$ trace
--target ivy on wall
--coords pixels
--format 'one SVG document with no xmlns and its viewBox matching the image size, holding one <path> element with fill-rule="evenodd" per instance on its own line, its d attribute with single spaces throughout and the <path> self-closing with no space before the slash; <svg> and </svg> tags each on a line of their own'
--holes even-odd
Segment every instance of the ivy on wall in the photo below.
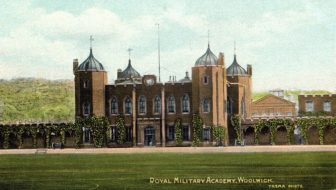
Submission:
<svg viewBox="0 0 336 190">
<path fill-rule="evenodd" d="M 125 121 L 123 116 L 119 115 L 119 117 L 118 115 L 116 121 L 117 137 L 117 143 L 120 144 L 124 144 L 126 140 L 126 134 Z"/>
<path fill-rule="evenodd" d="M 181 146 L 183 141 L 182 130 L 181 120 L 179 117 L 177 120 L 176 118 L 175 125 L 175 141 L 177 146 Z"/>
<path fill-rule="evenodd" d="M 232 116 L 231 119 L 231 123 L 233 126 L 236 133 L 236 138 L 237 140 L 241 145 L 242 141 L 242 136 L 241 131 L 242 133 L 241 122 L 241 116 L 239 115 L 234 115 L 236 116 Z"/>
<path fill-rule="evenodd" d="M 193 125 L 193 139 L 192 146 L 199 146 L 201 145 L 202 135 L 202 130 L 203 122 L 199 115 L 198 114 L 194 114 L 193 117 L 192 121 Z"/>
<path fill-rule="evenodd" d="M 212 126 L 213 135 L 213 139 L 215 139 L 217 146 L 221 146 L 224 144 L 223 140 L 224 142 L 225 136 L 225 129 L 221 126 Z"/>
</svg>

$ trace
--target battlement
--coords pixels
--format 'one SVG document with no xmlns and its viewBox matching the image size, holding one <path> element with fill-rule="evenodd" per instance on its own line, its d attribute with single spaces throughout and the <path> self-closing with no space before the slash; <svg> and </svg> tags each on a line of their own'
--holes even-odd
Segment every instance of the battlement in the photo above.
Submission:
<svg viewBox="0 0 336 190">
<path fill-rule="evenodd" d="M 325 94 L 323 95 L 299 95 L 299 98 L 328 98 L 332 97 L 336 98 L 336 94 Z"/>
</svg>

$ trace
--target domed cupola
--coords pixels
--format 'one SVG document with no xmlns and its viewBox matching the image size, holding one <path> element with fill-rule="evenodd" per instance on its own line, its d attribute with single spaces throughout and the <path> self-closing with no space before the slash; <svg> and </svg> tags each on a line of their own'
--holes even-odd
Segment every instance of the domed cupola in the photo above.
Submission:
<svg viewBox="0 0 336 190">
<path fill-rule="evenodd" d="M 195 66 L 204 66 L 213 65 L 217 65 L 217 58 L 210 49 L 210 45 L 208 43 L 208 47 L 206 52 L 199 58 L 197 60 L 195 63 Z"/>
<path fill-rule="evenodd" d="M 246 70 L 238 64 L 237 60 L 236 59 L 236 55 L 235 53 L 233 62 L 227 69 L 227 76 L 248 76 L 248 74 Z"/>
<path fill-rule="evenodd" d="M 103 65 L 94 57 L 92 52 L 92 48 L 90 48 L 90 54 L 86 60 L 79 65 L 78 70 L 79 71 L 105 71 Z"/>
<path fill-rule="evenodd" d="M 121 72 L 120 77 L 121 78 L 127 79 L 134 78 L 141 78 L 141 75 L 133 68 L 131 64 L 131 60 L 129 58 L 129 62 L 127 68 L 123 71 Z"/>
</svg>

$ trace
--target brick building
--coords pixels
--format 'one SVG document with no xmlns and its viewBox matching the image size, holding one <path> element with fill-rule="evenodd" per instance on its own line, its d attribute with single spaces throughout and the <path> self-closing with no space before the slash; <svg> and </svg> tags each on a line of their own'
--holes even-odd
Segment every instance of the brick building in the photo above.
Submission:
<svg viewBox="0 0 336 190">
<path fill-rule="evenodd" d="M 332 94 L 328 95 L 300 95 L 298 96 L 299 106 L 299 112 L 301 115 L 320 114 L 332 116 L 336 116 L 336 94 Z"/>
<path fill-rule="evenodd" d="M 184 78 L 180 80 L 173 79 L 164 83 L 158 81 L 155 75 L 142 75 L 135 70 L 130 59 L 126 70 L 117 70 L 117 78 L 113 84 L 107 84 L 107 73 L 102 65 L 94 56 L 91 47 L 89 57 L 79 65 L 78 60 L 74 59 L 73 68 L 75 79 L 76 117 L 86 117 L 94 115 L 99 116 L 106 116 L 109 120 L 112 127 L 110 134 L 110 140 L 112 144 L 115 140 L 117 135 L 116 128 L 116 119 L 118 115 L 123 115 L 125 122 L 128 144 L 135 146 L 165 146 L 174 145 L 175 133 L 175 123 L 177 119 L 181 119 L 182 128 L 183 144 L 187 145 L 191 143 L 193 134 L 192 121 L 193 114 L 197 114 L 202 118 L 203 124 L 203 141 L 204 145 L 209 145 L 213 144 L 211 126 L 217 126 L 222 127 L 226 130 L 231 127 L 228 124 L 228 117 L 234 114 L 242 114 L 246 118 L 251 117 L 252 93 L 252 66 L 248 64 L 247 71 L 238 64 L 235 54 L 233 63 L 226 69 L 224 57 L 224 53 L 219 53 L 219 58 L 215 56 L 208 45 L 206 52 L 199 58 L 196 61 L 192 69 L 191 78 L 187 71 Z M 91 139 L 89 130 L 84 128 L 84 143 L 90 143 Z M 226 144 L 230 139 L 226 139 Z"/>
<path fill-rule="evenodd" d="M 255 100 L 252 104 L 252 118 L 281 118 L 294 117 L 296 116 L 295 103 L 289 101 L 283 98 L 270 94 L 269 94 L 256 101 Z"/>
</svg>

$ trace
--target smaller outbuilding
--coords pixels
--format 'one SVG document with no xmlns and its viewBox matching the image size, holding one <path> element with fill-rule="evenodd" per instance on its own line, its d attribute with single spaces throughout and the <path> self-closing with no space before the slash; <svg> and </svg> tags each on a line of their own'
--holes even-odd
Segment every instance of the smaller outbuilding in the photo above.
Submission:
<svg viewBox="0 0 336 190">
<path fill-rule="evenodd" d="M 279 118 L 292 117 L 296 116 L 295 105 L 296 104 L 292 102 L 287 100 L 280 97 L 269 94 L 252 103 L 252 118 Z"/>
</svg>

